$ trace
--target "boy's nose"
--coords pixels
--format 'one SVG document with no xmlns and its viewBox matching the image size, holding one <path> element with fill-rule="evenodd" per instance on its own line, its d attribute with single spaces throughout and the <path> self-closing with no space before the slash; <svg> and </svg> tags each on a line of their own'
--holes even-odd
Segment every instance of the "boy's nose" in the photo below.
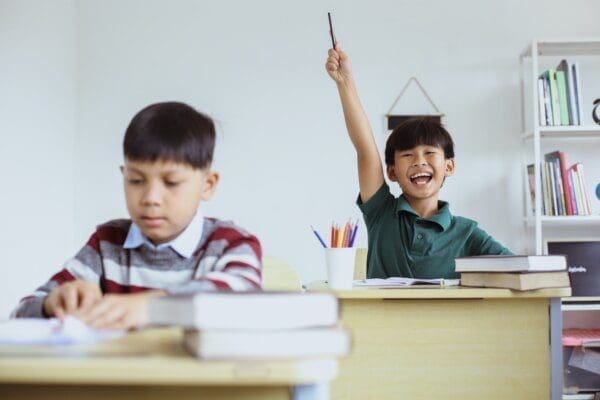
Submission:
<svg viewBox="0 0 600 400">
<path fill-rule="evenodd" d="M 160 199 L 161 197 L 159 188 L 155 187 L 149 187 L 145 192 L 142 201 L 144 205 L 156 205 L 160 204 Z"/>
<path fill-rule="evenodd" d="M 427 164 L 427 163 L 424 157 L 416 157 L 413 162 L 413 166 L 422 166 Z"/>
</svg>

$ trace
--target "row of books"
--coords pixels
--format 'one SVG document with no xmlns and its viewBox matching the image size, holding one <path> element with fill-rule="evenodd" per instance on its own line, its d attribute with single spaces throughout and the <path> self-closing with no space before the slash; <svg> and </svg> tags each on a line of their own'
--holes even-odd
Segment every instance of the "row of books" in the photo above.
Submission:
<svg viewBox="0 0 600 400">
<path fill-rule="evenodd" d="M 564 255 L 529 256 L 514 255 L 501 256 L 481 256 L 457 258 L 455 262 L 455 271 L 461 273 L 461 286 L 507 288 L 521 291 L 557 287 L 570 287 L 570 281 L 567 269 L 567 261 Z"/>
<path fill-rule="evenodd" d="M 565 153 L 560 151 L 555 151 L 544 155 L 544 161 L 541 166 L 542 206 L 542 214 L 550 216 L 585 215 L 591 215 L 589 197 L 585 181 L 583 164 L 579 163 L 568 166 Z M 534 164 L 527 165 L 529 186 L 533 210 L 535 212 Z"/>
<path fill-rule="evenodd" d="M 581 80 L 578 62 L 570 63 L 564 59 L 561 60 L 556 69 L 550 69 L 543 72 L 538 79 L 537 86 L 538 93 L 539 121 L 540 126 L 553 126 L 582 125 L 582 109 Z"/>
<path fill-rule="evenodd" d="M 328 293 L 257 292 L 209 292 L 183 296 L 171 296 L 154 299 L 149 303 L 149 319 L 153 325 L 181 326 L 184 332 L 182 345 L 189 353 L 202 359 L 213 360 L 279 359 L 324 356 L 340 356 L 350 353 L 350 334 L 339 323 L 339 305 L 336 297 Z"/>
</svg>

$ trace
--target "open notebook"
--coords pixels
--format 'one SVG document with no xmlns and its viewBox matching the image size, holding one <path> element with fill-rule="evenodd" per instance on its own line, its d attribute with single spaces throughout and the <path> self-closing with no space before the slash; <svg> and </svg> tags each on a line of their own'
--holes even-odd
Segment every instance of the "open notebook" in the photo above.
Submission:
<svg viewBox="0 0 600 400">
<path fill-rule="evenodd" d="M 92 343 L 104 340 L 116 338 L 124 335 L 125 331 L 117 330 L 102 330 L 92 329 L 77 319 L 71 316 L 66 316 L 63 322 L 55 318 L 47 319 L 35 319 L 31 318 L 15 319 L 0 322 L 0 345 L 62 345 Z"/>
<path fill-rule="evenodd" d="M 427 285 L 450 286 L 456 286 L 460 284 L 460 279 L 419 279 L 399 277 L 392 277 L 385 279 L 376 278 L 357 280 L 353 281 L 353 287 L 408 287 L 414 285 Z"/>
</svg>

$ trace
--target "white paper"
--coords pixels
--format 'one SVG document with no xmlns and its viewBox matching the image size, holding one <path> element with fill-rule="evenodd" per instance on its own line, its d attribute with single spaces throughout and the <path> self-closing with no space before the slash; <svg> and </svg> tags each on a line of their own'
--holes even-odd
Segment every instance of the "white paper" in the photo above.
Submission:
<svg viewBox="0 0 600 400">
<path fill-rule="evenodd" d="M 14 344 L 15 345 L 27 344 L 32 345 L 59 345 L 89 343 L 115 338 L 124 335 L 126 331 L 120 330 L 98 330 L 89 327 L 79 320 L 71 316 L 66 316 L 63 322 L 55 318 L 47 319 L 28 318 L 16 319 L 0 322 L 0 345 Z"/>
<path fill-rule="evenodd" d="M 456 286 L 460 284 L 460 279 L 418 279 L 399 277 L 391 277 L 386 279 L 374 278 L 353 281 L 353 286 L 358 287 L 383 286 L 392 287 L 400 287 L 423 284 L 430 284 L 444 286 Z"/>
</svg>

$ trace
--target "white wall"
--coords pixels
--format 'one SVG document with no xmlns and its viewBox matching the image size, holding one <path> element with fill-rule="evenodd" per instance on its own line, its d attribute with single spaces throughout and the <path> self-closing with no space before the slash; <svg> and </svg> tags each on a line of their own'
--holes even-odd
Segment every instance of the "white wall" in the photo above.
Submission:
<svg viewBox="0 0 600 400">
<path fill-rule="evenodd" d="M 78 39 L 66 58 L 76 57 L 76 71 L 62 68 L 70 76 L 55 96 L 70 99 L 76 86 L 76 122 L 75 149 L 27 159 L 35 170 L 61 167 L 54 163 L 75 157 L 73 167 L 51 173 L 61 177 L 61 198 L 73 192 L 74 215 L 64 215 L 70 224 L 74 216 L 74 236 L 54 237 L 53 250 L 73 249 L 83 244 L 98 222 L 126 215 L 118 167 L 122 161 L 121 140 L 128 121 L 140 108 L 155 101 L 182 100 L 213 116 L 220 126 L 215 168 L 221 171 L 223 180 L 214 199 L 204 207 L 204 213 L 233 220 L 260 236 L 266 253 L 283 257 L 295 266 L 304 282 L 325 277 L 322 252 L 308 227 L 310 223 L 324 230 L 333 219 L 340 221 L 361 216 L 354 204 L 357 188 L 354 153 L 346 135 L 336 90 L 323 69 L 329 41 L 326 12 L 333 9 L 336 33 L 352 59 L 363 102 L 380 143 L 384 141 L 382 118 L 408 77 L 417 76 L 446 116 L 445 121 L 456 142 L 457 174 L 443 187 L 442 198 L 450 201 L 453 213 L 478 220 L 482 227 L 516 251 L 524 251 L 520 166 L 518 54 L 533 37 L 562 37 L 599 36 L 600 3 L 590 0 L 565 3 L 559 0 L 519 1 L 420 1 L 322 2 L 314 0 L 292 3 L 273 1 L 238 2 L 162 1 L 84 1 L 75 3 L 76 31 L 66 35 L 64 45 Z M 17 272 L 20 280 L 11 297 L 2 290 L 2 305 L 27 292 L 41 281 L 22 268 Z M 62 203 L 50 199 L 35 203 L 41 215 L 53 214 Z M 54 257 L 39 257 L 39 268 L 49 274 L 57 268 Z M 66 16 L 44 13 L 44 18 L 60 26 Z M 25 250 L 23 246 L 10 252 L 8 261 L 13 264 Z M 17 40 L 7 45 L 11 52 L 23 51 L 25 44 Z M 40 135 L 35 127 L 23 127 L 19 135 Z M 40 80 L 50 77 L 48 70 L 39 66 L 35 70 Z M 31 219 L 28 206 L 11 205 Z M 30 84 L 22 72 L 15 87 Z M 35 15 L 35 2 L 20 6 Z M 360 244 L 366 244 L 365 226 L 359 233 Z M 18 229 L 17 218 L 8 223 L 7 230 Z M 11 151 L 7 161 L 16 164 L 18 155 Z M 58 35 L 67 28 L 57 26 L 52 35 Z M 57 3 L 70 12 L 70 2 Z M 64 132 L 60 139 L 67 142 L 71 137 Z M 24 113 L 27 107 L 20 105 L 17 112 Z M 70 124 L 71 113 L 61 123 Z M 41 41 L 33 49 L 45 47 Z M 65 258 L 73 252 L 61 251 Z M 41 27 L 33 32 L 44 35 Z"/>
<path fill-rule="evenodd" d="M 75 12 L 71 1 L 54 2 L 40 1 L 0 1 L 0 174 L 1 188 L 0 201 L 0 246 L 2 277 L 0 285 L 0 319 L 6 317 L 21 297 L 32 291 L 59 269 L 66 256 L 73 252 L 74 225 L 74 155 L 76 48 Z"/>
</svg>

